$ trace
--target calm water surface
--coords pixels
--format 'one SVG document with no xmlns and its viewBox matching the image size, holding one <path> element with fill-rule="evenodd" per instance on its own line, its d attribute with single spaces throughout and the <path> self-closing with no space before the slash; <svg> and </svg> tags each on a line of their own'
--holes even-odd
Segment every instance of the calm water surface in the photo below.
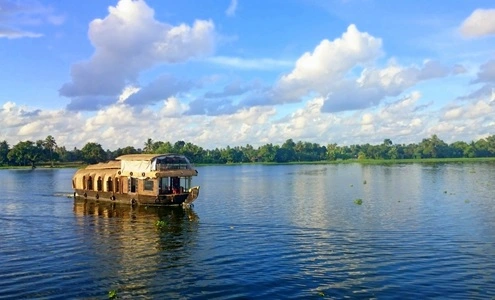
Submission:
<svg viewBox="0 0 495 300">
<path fill-rule="evenodd" d="M 167 209 L 139 208 L 75 201 L 70 197 L 72 169 L 0 170 L 0 299 L 68 299 L 72 298 L 108 299 L 109 291 L 114 291 L 118 298 L 163 299 L 263 299 L 416 298 L 492 299 L 495 295 L 495 163 L 473 163 L 469 164 L 414 164 L 385 166 L 337 165 L 215 166 L 199 167 L 199 176 L 195 182 L 201 186 L 200 196 L 192 209 Z M 355 199 L 362 199 L 362 205 L 355 204 Z"/>
</svg>

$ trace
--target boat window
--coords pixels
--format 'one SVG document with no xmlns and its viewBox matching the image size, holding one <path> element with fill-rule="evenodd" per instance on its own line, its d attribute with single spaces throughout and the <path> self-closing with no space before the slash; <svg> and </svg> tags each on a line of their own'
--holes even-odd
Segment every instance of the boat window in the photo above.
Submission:
<svg viewBox="0 0 495 300">
<path fill-rule="evenodd" d="M 98 177 L 97 184 L 97 191 L 102 191 L 102 178 L 100 177 Z"/>
<path fill-rule="evenodd" d="M 89 176 L 88 180 L 87 184 L 88 182 L 88 190 L 93 190 L 93 180 L 91 176 Z"/>
<path fill-rule="evenodd" d="M 160 194 L 165 194 L 170 192 L 170 188 L 168 182 L 169 184 L 169 177 L 163 177 L 159 179 L 159 186 Z"/>
<path fill-rule="evenodd" d="M 113 178 L 109 177 L 106 183 L 107 183 L 106 190 L 110 192 L 114 191 L 113 190 L 113 184 L 112 179 Z"/>
<path fill-rule="evenodd" d="M 130 177 L 129 182 L 129 189 L 131 193 L 136 193 L 137 185 L 137 178 Z"/>
<path fill-rule="evenodd" d="M 154 187 L 154 181 L 152 180 L 144 180 L 144 190 L 151 191 L 153 191 Z"/>
<path fill-rule="evenodd" d="M 157 160 L 156 169 L 162 171 L 174 169 L 191 169 L 190 164 L 186 157 L 179 156 L 169 156 Z"/>
</svg>

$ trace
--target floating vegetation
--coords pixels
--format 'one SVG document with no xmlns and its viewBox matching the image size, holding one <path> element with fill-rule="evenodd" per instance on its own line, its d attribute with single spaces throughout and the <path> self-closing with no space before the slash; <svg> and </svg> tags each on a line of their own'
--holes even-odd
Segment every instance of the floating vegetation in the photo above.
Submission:
<svg viewBox="0 0 495 300">
<path fill-rule="evenodd" d="M 155 222 L 155 226 L 159 228 L 163 228 L 167 226 L 168 225 L 166 221 L 161 220 L 158 220 Z"/>
<path fill-rule="evenodd" d="M 445 190 L 444 193 L 445 194 L 449 193 Z"/>
<path fill-rule="evenodd" d="M 362 199 L 358 198 L 354 200 L 354 203 L 358 205 L 362 205 L 363 201 Z"/>
<path fill-rule="evenodd" d="M 117 291 L 115 290 L 110 290 L 108 293 L 108 298 L 111 299 L 116 299 L 117 297 Z"/>
<path fill-rule="evenodd" d="M 318 296 L 323 297 L 325 297 L 325 293 L 323 291 L 319 291 L 317 292 Z"/>
<path fill-rule="evenodd" d="M 363 184 L 367 184 L 367 181 L 365 180 L 364 179 Z"/>
<path fill-rule="evenodd" d="M 353 187 L 353 184 L 350 184 L 350 187 Z"/>
<path fill-rule="evenodd" d="M 463 202 L 468 203 L 470 203 L 470 201 L 471 200 L 467 199 Z"/>
</svg>

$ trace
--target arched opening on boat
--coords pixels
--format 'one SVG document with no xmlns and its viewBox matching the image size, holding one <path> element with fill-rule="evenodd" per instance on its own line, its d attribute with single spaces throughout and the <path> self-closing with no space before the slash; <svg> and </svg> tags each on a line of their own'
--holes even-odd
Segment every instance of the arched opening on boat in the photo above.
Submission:
<svg viewBox="0 0 495 300">
<path fill-rule="evenodd" d="M 106 181 L 106 189 L 108 192 L 112 192 L 113 190 L 113 181 L 111 176 L 108 176 L 107 180 Z"/>
<path fill-rule="evenodd" d="M 120 191 L 120 180 L 117 176 L 115 179 L 115 192 L 119 193 Z"/>
<path fill-rule="evenodd" d="M 87 182 L 87 189 L 89 190 L 93 190 L 93 180 L 92 176 L 89 176 Z"/>
<path fill-rule="evenodd" d="M 102 180 L 101 176 L 100 175 L 97 180 L 97 191 L 102 191 L 102 185 L 103 187 Z"/>
<path fill-rule="evenodd" d="M 86 180 L 86 176 L 83 176 L 82 179 L 83 189 L 86 190 L 86 185 L 87 181 Z"/>
</svg>

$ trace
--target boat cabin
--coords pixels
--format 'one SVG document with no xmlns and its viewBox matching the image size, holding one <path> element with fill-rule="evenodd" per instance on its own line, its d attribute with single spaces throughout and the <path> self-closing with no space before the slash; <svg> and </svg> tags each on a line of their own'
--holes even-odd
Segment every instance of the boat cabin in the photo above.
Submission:
<svg viewBox="0 0 495 300">
<path fill-rule="evenodd" d="M 90 165 L 83 169 L 78 170 L 73 177 L 72 183 L 76 196 L 98 200 L 113 201 L 132 204 L 161 205 L 167 205 L 190 204 L 199 196 L 199 186 L 192 186 L 192 177 L 199 175 L 185 156 L 177 154 L 131 154 L 117 157 L 115 161 Z"/>
</svg>

